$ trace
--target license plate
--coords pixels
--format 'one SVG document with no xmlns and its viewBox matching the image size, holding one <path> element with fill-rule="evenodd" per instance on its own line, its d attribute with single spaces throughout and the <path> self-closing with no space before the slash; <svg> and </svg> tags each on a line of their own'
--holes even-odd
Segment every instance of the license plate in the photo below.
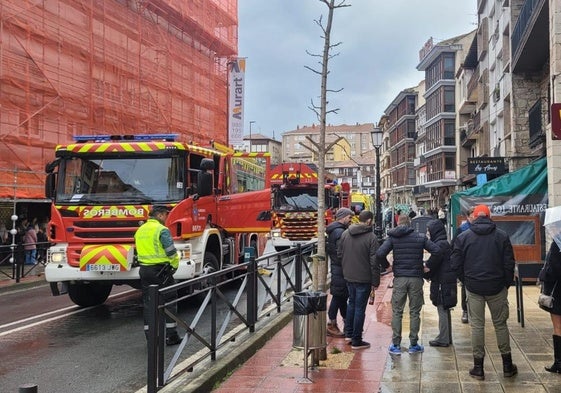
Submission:
<svg viewBox="0 0 561 393">
<path fill-rule="evenodd" d="M 120 271 L 121 267 L 121 265 L 117 264 L 89 264 L 91 265 L 86 265 L 87 267 L 87 271 L 95 271 L 104 272 L 106 271 L 111 272 Z"/>
</svg>

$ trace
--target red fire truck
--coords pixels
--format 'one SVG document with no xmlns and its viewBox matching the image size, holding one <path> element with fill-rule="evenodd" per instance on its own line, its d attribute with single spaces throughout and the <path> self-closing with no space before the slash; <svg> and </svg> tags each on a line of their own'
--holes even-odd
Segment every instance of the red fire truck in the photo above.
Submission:
<svg viewBox="0 0 561 393">
<path fill-rule="evenodd" d="M 317 240 L 318 184 L 318 173 L 317 166 L 312 163 L 285 163 L 274 166 L 271 170 L 271 184 L 273 195 L 273 227 L 271 231 L 271 243 L 277 252 L 299 243 L 303 244 Z M 326 178 L 325 195 L 326 208 L 325 213 L 326 224 L 332 223 L 333 215 L 337 208 L 349 206 L 349 184 L 337 185 Z"/>
<path fill-rule="evenodd" d="M 221 269 L 226 265 L 238 263 L 243 257 L 243 248 L 254 244 L 256 234 L 269 232 L 271 227 L 270 217 L 271 199 L 268 153 L 228 153 L 178 142 L 175 135 L 161 134 L 156 135 L 104 136 L 82 136 L 76 138 L 76 143 L 56 147 L 56 160 L 47 165 L 46 195 L 53 200 L 49 233 L 52 245 L 48 251 L 45 275 L 54 295 L 60 294 L 63 287 L 73 302 L 81 306 L 89 306 L 103 303 L 109 295 L 113 285 L 127 284 L 139 288 L 138 264 L 135 259 L 133 237 L 137 229 L 148 217 L 152 204 L 167 205 L 171 210 L 166 223 L 171 232 L 180 255 L 180 265 L 174 276 L 178 280 L 188 279 Z"/>
</svg>

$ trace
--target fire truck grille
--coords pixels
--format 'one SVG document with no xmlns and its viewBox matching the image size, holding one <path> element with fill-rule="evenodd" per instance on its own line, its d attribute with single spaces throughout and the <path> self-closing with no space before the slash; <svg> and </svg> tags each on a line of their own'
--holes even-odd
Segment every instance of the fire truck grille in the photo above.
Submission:
<svg viewBox="0 0 561 393">
<path fill-rule="evenodd" d="M 74 236 L 83 239 L 125 239 L 130 240 L 133 238 L 136 231 L 143 221 L 139 220 L 105 220 L 101 221 L 76 221 L 73 223 L 74 229 Z"/>
<path fill-rule="evenodd" d="M 281 236 L 292 241 L 307 241 L 317 236 L 317 213 L 298 214 L 288 214 L 278 217 L 281 231 Z"/>
</svg>

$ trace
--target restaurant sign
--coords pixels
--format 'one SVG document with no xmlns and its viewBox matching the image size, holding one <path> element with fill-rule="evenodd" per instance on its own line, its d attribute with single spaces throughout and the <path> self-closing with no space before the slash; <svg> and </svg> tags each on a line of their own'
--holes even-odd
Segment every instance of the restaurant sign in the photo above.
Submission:
<svg viewBox="0 0 561 393">
<path fill-rule="evenodd" d="M 468 159 L 468 174 L 502 174 L 507 173 L 504 157 L 472 157 Z"/>
</svg>

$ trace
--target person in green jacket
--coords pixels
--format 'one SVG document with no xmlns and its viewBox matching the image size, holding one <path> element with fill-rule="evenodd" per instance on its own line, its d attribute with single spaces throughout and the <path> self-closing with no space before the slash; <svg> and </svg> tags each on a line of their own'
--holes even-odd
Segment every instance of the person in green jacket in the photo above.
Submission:
<svg viewBox="0 0 561 393">
<path fill-rule="evenodd" d="M 140 275 L 143 300 L 144 328 L 146 335 L 148 332 L 148 307 L 149 297 L 148 290 L 150 285 L 157 285 L 161 288 L 169 286 L 175 283 L 173 276 L 179 265 L 179 257 L 170 232 L 168 228 L 164 225 L 169 213 L 168 207 L 156 205 L 150 211 L 149 218 L 143 225 L 139 227 L 135 234 L 135 245 L 137 257 L 140 267 L 139 275 Z M 177 325 L 173 319 L 166 317 L 166 345 L 175 345 L 181 342 L 181 338 L 177 332 Z M 166 302 L 176 298 L 176 294 L 166 299 Z"/>
</svg>

